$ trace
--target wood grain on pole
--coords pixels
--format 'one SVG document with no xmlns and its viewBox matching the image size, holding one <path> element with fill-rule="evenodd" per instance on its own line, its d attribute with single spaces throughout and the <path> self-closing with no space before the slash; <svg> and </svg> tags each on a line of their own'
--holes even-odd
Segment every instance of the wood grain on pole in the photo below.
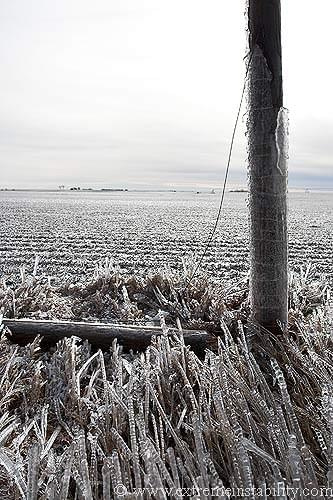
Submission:
<svg viewBox="0 0 333 500">
<path fill-rule="evenodd" d="M 250 289 L 250 296 L 253 320 L 270 330 L 279 331 L 278 324 L 285 328 L 287 324 L 288 302 L 288 267 L 287 263 L 288 253 L 287 230 L 287 164 L 285 127 L 287 122 L 283 101 L 281 38 L 281 9 L 280 0 L 249 0 L 248 15 L 249 45 L 251 56 L 248 86 L 248 133 L 249 179 L 251 284 Z"/>
</svg>

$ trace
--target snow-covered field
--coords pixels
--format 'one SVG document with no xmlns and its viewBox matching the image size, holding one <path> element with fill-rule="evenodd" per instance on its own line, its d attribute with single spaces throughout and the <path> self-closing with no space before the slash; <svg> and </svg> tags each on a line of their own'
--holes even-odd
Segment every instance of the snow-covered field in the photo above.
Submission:
<svg viewBox="0 0 333 500">
<path fill-rule="evenodd" d="M 181 265 L 181 257 L 201 252 L 213 224 L 219 201 L 219 194 L 197 193 L 87 192 L 21 192 L 1 191 L 0 196 L 0 274 L 10 282 L 19 279 L 19 269 L 23 264 L 28 271 L 32 270 L 36 255 L 41 256 L 37 272 L 53 277 L 57 281 L 68 277 L 80 280 L 92 274 L 96 264 L 106 256 L 112 257 L 129 273 L 144 273 L 148 270 L 160 269 L 167 265 L 178 269 Z M 332 280 L 332 231 L 333 193 L 306 192 L 289 194 L 290 265 L 306 264 L 310 261 L 316 264 L 318 271 L 328 273 Z M 203 268 L 213 277 L 233 277 L 248 270 L 248 217 L 246 193 L 227 193 L 222 217 L 217 234 L 205 260 Z"/>
</svg>

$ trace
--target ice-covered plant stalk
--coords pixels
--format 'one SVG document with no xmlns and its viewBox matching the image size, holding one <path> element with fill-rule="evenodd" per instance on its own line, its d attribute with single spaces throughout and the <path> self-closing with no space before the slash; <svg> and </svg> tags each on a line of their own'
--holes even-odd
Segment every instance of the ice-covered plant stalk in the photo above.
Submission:
<svg viewBox="0 0 333 500">
<path fill-rule="evenodd" d="M 281 50 L 281 9 L 280 0 L 248 0 L 249 67 L 248 78 L 248 136 L 249 182 L 251 284 L 250 293 L 253 320 L 272 331 L 277 331 L 280 324 L 284 330 L 287 323 L 288 302 L 287 241 L 287 113 L 283 106 L 282 65 Z"/>
</svg>

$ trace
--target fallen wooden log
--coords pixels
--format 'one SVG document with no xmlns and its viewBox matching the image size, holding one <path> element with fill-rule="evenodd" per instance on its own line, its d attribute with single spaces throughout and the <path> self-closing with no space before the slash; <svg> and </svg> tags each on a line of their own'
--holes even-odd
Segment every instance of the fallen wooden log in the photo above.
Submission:
<svg viewBox="0 0 333 500">
<path fill-rule="evenodd" d="M 100 347 L 109 347 L 115 338 L 120 344 L 127 348 L 135 350 L 144 348 L 149 345 L 153 335 L 163 335 L 161 327 L 152 326 L 127 325 L 92 322 L 79 322 L 48 320 L 20 319 L 7 319 L 3 318 L 2 322 L 9 330 L 9 338 L 14 342 L 20 344 L 25 344 L 32 341 L 38 335 L 43 337 L 43 344 L 52 345 L 64 337 L 76 336 L 89 341 L 92 345 Z M 197 330 L 183 330 L 184 343 L 199 348 L 204 348 L 213 337 L 205 331 Z M 173 328 L 169 328 L 168 335 L 179 333 L 178 329 Z"/>
</svg>

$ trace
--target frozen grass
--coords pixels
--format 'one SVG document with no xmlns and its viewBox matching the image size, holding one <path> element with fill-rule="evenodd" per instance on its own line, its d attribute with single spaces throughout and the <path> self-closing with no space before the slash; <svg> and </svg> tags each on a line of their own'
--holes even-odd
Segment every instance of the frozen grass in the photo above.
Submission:
<svg viewBox="0 0 333 500">
<path fill-rule="evenodd" d="M 175 324 L 178 317 L 183 326 L 219 330 L 220 318 L 228 309 L 239 310 L 240 315 L 247 316 L 247 304 L 246 299 L 248 286 L 246 277 L 239 281 L 226 287 L 209 284 L 208 279 L 202 277 L 198 279 L 186 290 L 186 284 L 194 266 L 194 262 L 183 262 L 183 272 L 179 273 L 168 271 L 151 274 L 145 277 L 128 276 L 122 273 L 119 267 L 107 258 L 103 263 L 96 266 L 94 276 L 84 283 L 74 283 L 70 281 L 54 286 L 46 279 L 38 277 L 38 262 L 34 265 L 35 272 L 31 275 L 26 275 L 22 267 L 21 272 L 21 284 L 14 288 L 8 285 L 3 281 L 0 285 L 0 311 L 7 317 L 26 317 L 44 319 L 101 320 L 141 324 L 159 324 L 162 310 L 166 322 Z"/>
<path fill-rule="evenodd" d="M 248 323 L 247 285 L 245 281 L 220 290 L 208 287 L 203 279 L 195 281 L 184 293 L 184 276 L 158 275 L 140 279 L 124 277 L 109 263 L 97 269 L 93 280 L 85 284 L 65 284 L 57 289 L 33 276 L 22 276 L 22 284 L 14 291 L 2 284 L 0 303 L 5 315 L 44 317 L 91 318 L 101 317 L 127 321 L 153 321 L 159 310 L 164 310 L 167 324 L 180 319 L 182 325 L 200 324 L 220 333 L 216 349 L 199 355 L 184 346 L 181 335 L 171 338 L 166 335 L 153 340 L 152 345 L 142 354 L 123 354 L 116 343 L 109 352 L 92 352 L 89 345 L 74 338 L 64 340 L 48 352 L 41 352 L 38 340 L 24 348 L 13 345 L 3 336 L 0 346 L 0 498 L 58 499 L 93 498 L 183 498 L 187 487 L 195 498 L 223 498 L 223 488 L 233 488 L 236 497 L 247 491 L 247 498 L 255 498 L 254 488 L 279 488 L 279 498 L 286 498 L 286 488 L 300 488 L 298 498 L 305 498 L 301 488 L 333 487 L 333 355 L 329 309 L 329 292 L 324 280 L 314 280 L 311 268 L 292 275 L 290 293 L 290 329 L 286 338 L 276 338 Z M 142 496 L 138 491 L 141 487 L 148 488 Z"/>
</svg>

